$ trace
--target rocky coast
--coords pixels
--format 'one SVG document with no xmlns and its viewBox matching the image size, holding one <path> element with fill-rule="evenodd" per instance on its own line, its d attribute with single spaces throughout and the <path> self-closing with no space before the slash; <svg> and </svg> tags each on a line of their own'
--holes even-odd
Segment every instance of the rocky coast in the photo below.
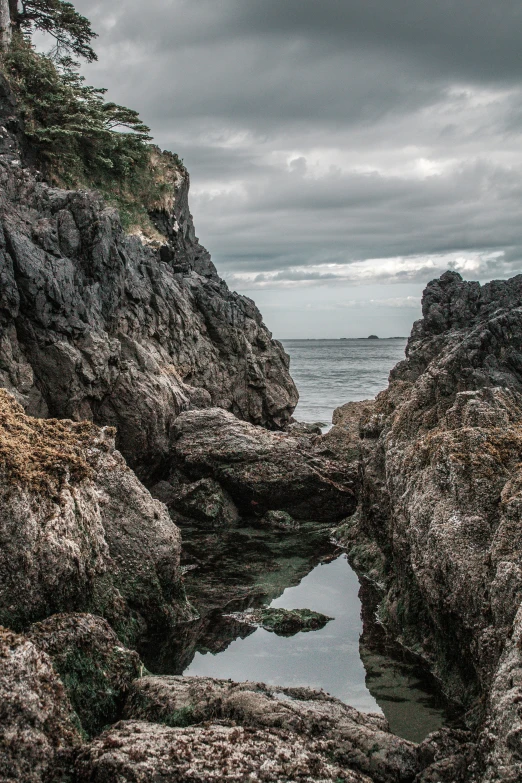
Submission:
<svg viewBox="0 0 522 783">
<path fill-rule="evenodd" d="M 9 86 L 0 80 L 0 770 L 0 781 L 36 783 L 173 783 L 177 781 L 349 781 L 353 783 L 489 783 L 522 779 L 522 564 L 521 559 L 522 277 L 480 286 L 449 272 L 426 287 L 422 319 L 414 325 L 405 360 L 391 372 L 389 388 L 375 399 L 341 406 L 327 435 L 291 422 L 297 394 L 282 345 L 273 339 L 253 302 L 227 289 L 195 235 L 188 204 L 189 177 L 183 165 L 171 158 L 169 198 L 150 213 L 158 234 L 154 240 L 125 233 L 117 211 L 92 191 L 54 188 L 36 171 Z M 173 648 L 186 663 L 198 643 L 225 644 L 260 625 L 291 633 L 325 625 L 329 617 L 266 612 L 266 600 L 306 574 L 313 556 L 331 556 L 331 535 L 345 549 L 377 607 L 377 624 L 368 609 L 362 643 L 367 654 L 378 641 L 422 666 L 461 713 L 460 727 L 443 728 L 417 744 L 392 734 L 383 715 L 364 714 L 319 690 L 180 676 L 168 669 Z M 270 575 L 271 587 L 255 592 L 260 573 Z"/>
</svg>

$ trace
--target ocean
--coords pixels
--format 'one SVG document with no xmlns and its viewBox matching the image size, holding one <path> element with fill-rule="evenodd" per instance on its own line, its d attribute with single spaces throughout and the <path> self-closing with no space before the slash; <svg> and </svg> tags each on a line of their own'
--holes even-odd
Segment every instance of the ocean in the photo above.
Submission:
<svg viewBox="0 0 522 783">
<path fill-rule="evenodd" d="M 406 338 L 393 338 L 376 340 L 360 339 L 328 340 L 282 340 L 285 349 L 290 356 L 290 372 L 298 388 L 300 399 L 293 416 L 299 421 L 330 425 L 334 409 L 346 402 L 373 398 L 388 385 L 389 371 L 405 357 Z"/>
</svg>

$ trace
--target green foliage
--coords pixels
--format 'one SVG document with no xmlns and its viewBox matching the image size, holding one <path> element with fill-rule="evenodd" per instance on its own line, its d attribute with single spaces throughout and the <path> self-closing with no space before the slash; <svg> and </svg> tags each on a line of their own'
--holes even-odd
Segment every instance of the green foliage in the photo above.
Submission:
<svg viewBox="0 0 522 783">
<path fill-rule="evenodd" d="M 96 35 L 92 29 L 89 20 L 77 12 L 72 4 L 63 0 L 22 0 L 18 2 L 11 0 L 11 10 L 15 27 L 30 36 L 36 29 L 51 36 L 55 41 L 55 46 L 50 54 L 54 58 L 60 59 L 65 54 L 71 54 L 85 59 L 89 62 L 96 60 L 96 55 L 90 44 L 92 40 Z"/>
<path fill-rule="evenodd" d="M 103 98 L 105 90 L 88 86 L 68 58 L 62 59 L 59 67 L 47 57 L 38 53 L 20 36 L 16 36 L 10 51 L 4 58 L 4 65 L 19 100 L 27 135 L 31 140 L 44 167 L 67 185 L 83 183 L 102 185 L 109 177 L 121 182 L 130 178 L 136 169 L 146 167 L 149 154 L 149 130 L 141 121 L 137 112 L 112 103 L 106 103 Z"/>
<path fill-rule="evenodd" d="M 62 0 L 9 0 L 15 29 L 10 50 L 2 55 L 0 63 L 18 100 L 25 131 L 43 173 L 47 180 L 59 186 L 95 188 L 119 211 L 124 229 L 138 228 L 153 239 L 160 239 L 150 220 L 149 210 L 172 208 L 173 190 L 182 162 L 176 155 L 161 152 L 150 144 L 149 128 L 143 123 L 136 111 L 105 100 L 106 90 L 87 85 L 72 57 L 79 56 L 91 61 L 97 57 L 89 45 L 95 35 L 88 20 L 76 12 L 72 4 Z M 35 52 L 29 37 L 36 29 L 54 36 L 56 44 L 52 52 L 46 55 Z"/>
</svg>

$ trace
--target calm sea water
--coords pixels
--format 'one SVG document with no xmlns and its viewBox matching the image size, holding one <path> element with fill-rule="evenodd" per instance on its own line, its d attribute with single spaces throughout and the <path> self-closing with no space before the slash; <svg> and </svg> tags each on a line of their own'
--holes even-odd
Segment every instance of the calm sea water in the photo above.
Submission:
<svg viewBox="0 0 522 783">
<path fill-rule="evenodd" d="M 335 340 L 282 340 L 283 344 L 291 359 L 290 371 L 299 391 L 300 399 L 294 415 L 297 420 L 312 423 L 319 422 L 330 424 L 334 409 L 346 402 L 372 398 L 387 387 L 389 372 L 403 358 L 407 339 L 395 338 L 375 340 L 359 339 Z"/>
<path fill-rule="evenodd" d="M 305 685 L 323 689 L 362 711 L 382 711 L 388 719 L 392 730 L 407 739 L 420 741 L 430 732 L 440 728 L 446 718 L 445 710 L 433 694 L 411 669 L 383 655 L 366 653 L 364 666 L 359 646 L 362 629 L 359 580 L 343 554 L 331 563 L 318 565 L 296 586 L 289 586 L 270 606 L 289 609 L 310 608 L 335 618 L 321 630 L 283 638 L 259 628 L 247 638 L 234 640 L 221 653 L 197 652 L 184 674 L 258 681 L 284 686 Z M 387 386 L 389 372 L 397 362 L 404 358 L 405 338 L 386 340 L 284 340 L 284 345 L 291 358 L 291 372 L 300 393 L 300 400 L 295 416 L 300 421 L 329 423 L 334 409 L 345 402 L 372 398 Z"/>
</svg>

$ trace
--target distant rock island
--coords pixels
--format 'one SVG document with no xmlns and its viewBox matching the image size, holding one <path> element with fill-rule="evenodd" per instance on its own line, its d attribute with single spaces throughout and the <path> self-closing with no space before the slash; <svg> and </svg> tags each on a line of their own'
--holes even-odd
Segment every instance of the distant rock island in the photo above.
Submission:
<svg viewBox="0 0 522 783">
<path fill-rule="evenodd" d="M 376 335 L 372 334 L 373 335 L 369 335 L 367 339 L 370 339 L 375 340 L 380 338 Z"/>
</svg>

